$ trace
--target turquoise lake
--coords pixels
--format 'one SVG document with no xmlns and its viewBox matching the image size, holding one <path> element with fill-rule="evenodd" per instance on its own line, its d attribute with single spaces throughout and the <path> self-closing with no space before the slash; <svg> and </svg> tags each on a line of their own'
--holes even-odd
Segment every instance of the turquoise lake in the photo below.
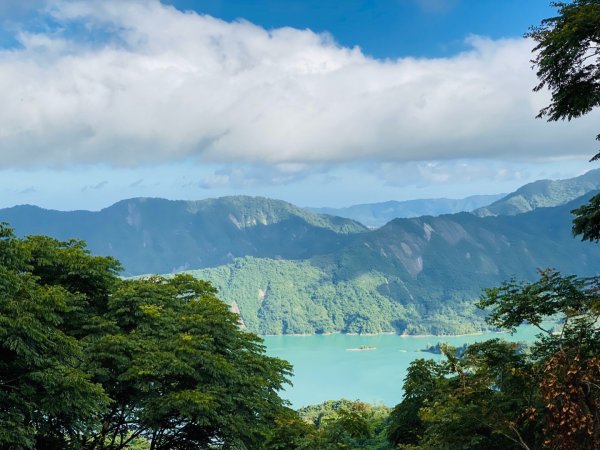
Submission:
<svg viewBox="0 0 600 450">
<path fill-rule="evenodd" d="M 419 358 L 441 359 L 442 356 L 420 351 L 428 346 L 443 342 L 456 346 L 495 338 L 531 342 L 539 332 L 537 328 L 530 326 L 523 326 L 513 335 L 502 333 L 489 333 L 465 336 L 416 336 L 406 337 L 392 334 L 371 336 L 335 334 L 330 335 L 288 336 L 263 336 L 268 354 L 284 359 L 292 363 L 294 367 L 293 386 L 287 388 L 281 395 L 292 403 L 292 407 L 297 408 L 311 404 L 317 404 L 329 399 L 347 399 L 386 404 L 391 407 L 401 401 L 403 380 L 410 362 Z M 351 351 L 347 349 L 357 348 L 362 346 L 377 347 L 373 350 Z"/>
</svg>

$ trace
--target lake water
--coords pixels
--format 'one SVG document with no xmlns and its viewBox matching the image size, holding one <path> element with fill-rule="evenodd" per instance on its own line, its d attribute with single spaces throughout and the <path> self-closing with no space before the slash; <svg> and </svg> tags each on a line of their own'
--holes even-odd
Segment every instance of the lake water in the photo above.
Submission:
<svg viewBox="0 0 600 450">
<path fill-rule="evenodd" d="M 443 359 L 443 356 L 419 351 L 440 341 L 455 346 L 496 338 L 500 338 L 515 341 L 532 342 L 540 331 L 532 326 L 522 326 L 514 335 L 494 333 L 465 336 L 421 336 L 406 337 L 395 335 L 360 336 L 339 334 L 329 335 L 293 336 L 263 336 L 269 355 L 284 359 L 292 363 L 294 367 L 293 386 L 288 388 L 281 394 L 283 398 L 290 400 L 294 408 L 320 403 L 326 400 L 343 398 L 375 403 L 383 403 L 391 407 L 401 401 L 403 380 L 410 362 L 419 358 Z M 362 346 L 373 346 L 375 350 L 351 351 L 347 350 Z"/>
</svg>

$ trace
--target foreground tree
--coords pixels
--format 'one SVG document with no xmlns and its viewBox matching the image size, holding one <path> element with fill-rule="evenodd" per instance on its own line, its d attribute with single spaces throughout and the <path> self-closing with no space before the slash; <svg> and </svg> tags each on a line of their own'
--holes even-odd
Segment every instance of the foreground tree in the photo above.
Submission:
<svg viewBox="0 0 600 450">
<path fill-rule="evenodd" d="M 43 285 L 32 271 L 30 250 L 14 237 L 11 230 L 0 223 L 0 406 L 0 448 L 66 448 L 73 437 L 93 424 L 95 417 L 109 402 L 109 398 L 98 384 L 94 383 L 80 365 L 84 353 L 81 343 L 66 331 L 65 317 L 80 297 L 61 285 Z"/>
<path fill-rule="evenodd" d="M 405 449 L 510 449 L 599 450 L 600 443 L 600 277 L 580 278 L 548 270 L 541 273 L 538 281 L 531 283 L 506 282 L 499 287 L 486 290 L 479 306 L 490 310 L 488 322 L 499 328 L 513 330 L 524 323 L 538 327 L 541 333 L 537 342 L 529 348 L 498 339 L 470 345 L 461 356 L 452 347 L 441 346 L 447 360 L 440 362 L 418 360 L 412 363 L 405 381 L 404 399 L 391 413 L 388 437 L 391 443 Z"/>
<path fill-rule="evenodd" d="M 600 0 L 576 0 L 570 3 L 560 2 L 551 3 L 558 9 L 558 15 L 544 20 L 538 27 L 532 27 L 527 36 L 538 42 L 533 51 L 537 53 L 532 61 L 537 69 L 537 75 L 540 82 L 534 90 L 538 91 L 546 87 L 552 92 L 551 103 L 540 111 L 538 117 L 546 117 L 551 121 L 576 118 L 588 113 L 600 105 Z M 583 240 L 600 241 L 600 195 L 597 195 L 586 205 L 573 211 L 576 216 L 573 229 L 574 234 L 582 236 Z M 592 159 L 600 159 L 600 151 Z M 595 138 L 600 141 L 600 133 Z"/>
<path fill-rule="evenodd" d="M 330 400 L 318 405 L 313 405 L 302 408 L 297 412 L 289 411 L 280 417 L 266 444 L 266 450 L 364 450 L 387 450 L 389 446 L 385 438 L 386 424 L 390 409 L 382 405 L 372 405 L 358 401 L 340 400 Z"/>
<path fill-rule="evenodd" d="M 452 448 L 489 450 L 496 449 L 531 449 L 530 443 L 535 442 L 538 428 L 525 412 L 538 400 L 533 393 L 537 385 L 534 366 L 518 344 L 497 340 L 470 345 L 462 355 L 457 355 L 456 349 L 446 346 L 442 347 L 447 361 L 440 362 L 417 360 L 411 364 L 405 385 L 406 390 L 403 401 L 391 413 L 388 437 L 391 443 L 402 449 L 448 449 Z"/>
<path fill-rule="evenodd" d="M 447 368 L 431 360 L 417 359 L 410 364 L 404 382 L 403 388 L 404 392 L 402 401 L 391 411 L 387 432 L 387 439 L 394 447 L 401 445 L 417 445 L 423 437 L 426 427 L 420 414 L 422 409 L 431 404 L 436 398 L 438 386 L 438 382 L 448 374 Z"/>
<path fill-rule="evenodd" d="M 553 271 L 543 271 L 538 282 L 532 284 L 509 282 L 498 288 L 486 290 L 486 296 L 481 302 L 481 307 L 492 307 L 489 323 L 500 327 L 512 329 L 523 323 L 531 323 L 544 332 L 542 339 L 532 349 L 542 371 L 540 383 L 540 394 L 544 407 L 530 408 L 529 412 L 544 424 L 544 446 L 555 449 L 569 449 L 596 450 L 600 448 L 600 277 L 580 278 L 573 276 L 564 277 Z M 557 316 L 561 323 L 560 332 L 544 327 L 544 319 Z"/>
<path fill-rule="evenodd" d="M 534 64 L 537 68 L 537 74 L 540 82 L 535 88 L 536 92 L 548 86 L 552 94 L 551 103 L 540 111 L 538 117 L 547 117 L 550 122 L 565 119 L 570 120 L 588 113 L 600 104 L 600 0 L 576 0 L 570 3 L 560 2 L 551 3 L 559 10 L 557 16 L 543 20 L 539 26 L 533 27 L 527 35 L 536 41 Z M 600 158 L 600 152 L 594 158 Z M 600 140 L 600 133 L 596 138 Z"/>
<path fill-rule="evenodd" d="M 287 381 L 292 369 L 287 362 L 267 356 L 259 338 L 240 329 L 237 318 L 216 296 L 216 290 L 206 282 L 182 275 L 167 279 L 159 276 L 136 280 L 122 280 L 117 276 L 120 266 L 114 259 L 91 256 L 80 241 L 61 242 L 45 237 L 15 238 L 10 229 L 0 224 L 0 405 L 0 448 L 80 449 L 119 449 L 128 448 L 169 449 L 216 448 L 259 449 L 285 405 L 277 393 Z"/>
<path fill-rule="evenodd" d="M 135 437 L 142 436 L 148 440 L 151 449 L 203 448 L 218 445 L 235 448 L 259 448 L 284 403 L 276 392 L 282 388 L 291 369 L 287 362 L 265 356 L 259 337 L 239 330 L 238 316 L 230 312 L 227 306 L 215 297 L 215 290 L 207 283 L 182 274 L 171 279 L 159 277 L 122 282 L 108 303 L 104 316 L 110 319 L 110 327 L 106 332 L 86 338 L 84 344 L 89 356 L 86 364 L 94 379 L 101 383 L 113 402 L 101 420 L 102 426 L 82 438 L 84 444 L 110 441 L 108 448 L 123 448 Z"/>
</svg>

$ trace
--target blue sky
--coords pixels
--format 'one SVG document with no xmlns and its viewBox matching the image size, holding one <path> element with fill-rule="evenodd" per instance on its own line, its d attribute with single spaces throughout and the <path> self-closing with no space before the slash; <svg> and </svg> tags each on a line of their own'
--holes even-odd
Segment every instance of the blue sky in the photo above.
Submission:
<svg viewBox="0 0 600 450">
<path fill-rule="evenodd" d="M 587 161 L 596 151 L 598 112 L 569 123 L 548 123 L 533 118 L 549 99 L 548 92 L 531 93 L 536 80 L 530 64 L 532 43 L 522 37 L 527 28 L 553 13 L 546 0 L 346 0 L 342 1 L 290 0 L 105 0 L 69 1 L 24 0 L 20 2 L 0 2 L 0 82 L 4 90 L 0 114 L 0 207 L 28 203 L 56 209 L 99 209 L 124 198 L 140 196 L 193 199 L 239 194 L 280 198 L 304 206 L 338 206 L 395 199 L 446 197 L 457 198 L 474 194 L 508 192 L 534 179 L 571 177 L 596 167 Z"/>
<path fill-rule="evenodd" d="M 292 27 L 330 33 L 340 45 L 348 47 L 359 46 L 366 54 L 379 58 L 396 58 L 406 56 L 433 57 L 448 56 L 465 49 L 464 40 L 467 35 L 476 34 L 496 39 L 506 37 L 521 37 L 530 26 L 551 15 L 553 11 L 546 0 L 347 0 L 343 1 L 303 0 L 282 1 L 278 0 L 250 1 L 246 0 L 170 0 L 163 2 L 184 10 L 193 10 L 231 21 L 241 18 L 266 28 Z"/>
</svg>

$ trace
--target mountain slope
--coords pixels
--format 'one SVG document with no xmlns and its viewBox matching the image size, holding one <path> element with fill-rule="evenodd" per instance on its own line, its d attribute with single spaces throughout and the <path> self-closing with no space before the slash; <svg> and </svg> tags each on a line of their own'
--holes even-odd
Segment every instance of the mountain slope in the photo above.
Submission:
<svg viewBox="0 0 600 450">
<path fill-rule="evenodd" d="M 504 215 L 514 215 L 534 210 L 535 208 L 558 206 L 573 200 L 593 190 L 600 189 L 600 169 L 595 169 L 587 172 L 580 176 L 574 178 L 562 180 L 540 180 L 525 185 L 508 195 L 487 206 L 475 210 L 473 213 L 481 217 L 487 216 Z"/>
<path fill-rule="evenodd" d="M 352 219 L 371 227 L 379 227 L 396 218 L 408 218 L 426 215 L 433 215 L 448 214 L 469 211 L 485 206 L 503 197 L 506 194 L 497 194 L 495 195 L 476 195 L 461 199 L 449 199 L 445 198 L 431 199 L 422 199 L 403 201 L 391 201 L 367 204 L 359 204 L 344 208 L 305 208 L 317 213 L 328 214 Z"/>
<path fill-rule="evenodd" d="M 333 251 L 347 241 L 352 234 L 367 231 L 364 226 L 352 220 L 312 213 L 285 202 L 271 199 L 238 196 L 198 201 L 175 201 L 147 198 L 124 200 L 98 212 L 82 211 L 63 212 L 46 210 L 31 206 L 20 206 L 0 210 L 0 221 L 9 222 L 19 235 L 46 234 L 61 239 L 76 238 L 85 240 L 92 254 L 115 256 L 123 263 L 126 275 L 146 273 L 168 273 L 188 268 L 198 268 L 228 263 L 236 257 L 249 255 L 261 257 L 296 259 Z"/>
<path fill-rule="evenodd" d="M 482 325 L 481 314 L 472 306 L 484 287 L 494 286 L 513 276 L 522 279 L 534 279 L 537 268 L 554 267 L 564 272 L 585 275 L 597 274 L 600 267 L 600 246 L 581 242 L 571 236 L 571 210 L 584 203 L 593 192 L 575 201 L 557 207 L 539 208 L 524 214 L 480 217 L 467 213 L 393 220 L 375 231 L 351 220 L 315 214 L 281 201 L 247 197 L 232 197 L 194 202 L 142 199 L 125 200 L 98 212 L 81 211 L 60 212 L 25 206 L 0 210 L 0 221 L 9 221 L 19 234 L 47 234 L 63 239 L 74 237 L 85 239 L 93 253 L 116 256 L 125 264 L 126 274 L 167 273 L 188 268 L 205 268 L 194 273 L 215 283 L 224 299 L 238 308 L 247 328 L 261 333 L 368 332 L 396 331 L 403 333 L 451 333 L 477 331 Z"/>
<path fill-rule="evenodd" d="M 242 258 L 229 265 L 193 272 L 196 276 L 210 280 L 219 288 L 221 296 L 238 307 L 245 324 L 251 330 L 265 334 L 331 332 L 372 332 L 393 331 L 404 333 L 460 333 L 476 331 L 483 326 L 482 315 L 472 306 L 484 287 L 492 287 L 512 277 L 533 281 L 539 268 L 553 267 L 565 273 L 576 273 L 583 276 L 598 274 L 600 269 L 600 246 L 582 242 L 572 237 L 569 211 L 587 201 L 589 195 L 561 207 L 543 208 L 516 216 L 478 217 L 468 213 L 408 219 L 396 219 L 380 229 L 359 236 L 331 254 L 318 256 L 305 261 L 276 261 L 268 259 Z"/>
</svg>

